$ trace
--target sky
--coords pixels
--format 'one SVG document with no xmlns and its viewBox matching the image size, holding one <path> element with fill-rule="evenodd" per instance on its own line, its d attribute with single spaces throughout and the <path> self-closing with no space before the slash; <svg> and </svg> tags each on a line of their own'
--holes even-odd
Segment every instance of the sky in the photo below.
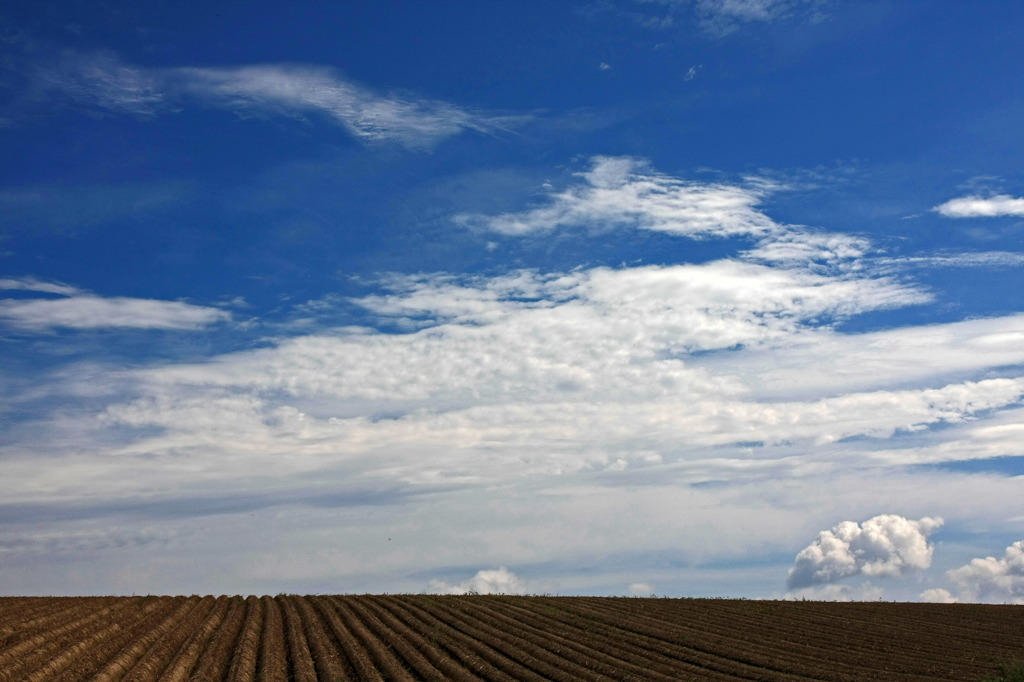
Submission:
<svg viewBox="0 0 1024 682">
<path fill-rule="evenodd" d="M 1024 40 L 1024 3 L 885 0 L 580 0 L 510 3 L 48 2 L 5 2 L 0 19 L 0 594 L 524 593 L 528 594 L 1024 602 Z"/>
</svg>

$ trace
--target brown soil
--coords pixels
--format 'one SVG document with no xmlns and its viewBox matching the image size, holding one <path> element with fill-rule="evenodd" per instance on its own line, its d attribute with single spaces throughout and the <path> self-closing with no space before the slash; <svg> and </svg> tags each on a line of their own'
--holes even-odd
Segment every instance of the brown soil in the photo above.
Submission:
<svg viewBox="0 0 1024 682">
<path fill-rule="evenodd" d="M 227 680 L 260 681 L 369 680 L 725 680 L 978 680 L 997 673 L 1000 660 L 1024 657 L 1024 607 L 995 605 L 798 602 L 732 600 L 418 595 L 376 596 L 345 596 L 78 598 L 0 598 L 0 680 Z"/>
</svg>

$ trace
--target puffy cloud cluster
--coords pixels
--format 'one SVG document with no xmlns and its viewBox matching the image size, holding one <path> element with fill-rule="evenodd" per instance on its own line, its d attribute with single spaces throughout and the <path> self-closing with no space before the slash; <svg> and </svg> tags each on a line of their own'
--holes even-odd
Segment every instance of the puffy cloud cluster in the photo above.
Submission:
<svg viewBox="0 0 1024 682">
<path fill-rule="evenodd" d="M 956 603 L 960 601 L 947 590 L 943 588 L 931 588 L 922 592 L 919 596 L 920 601 L 931 603 Z"/>
<path fill-rule="evenodd" d="M 976 558 L 966 565 L 948 572 L 947 576 L 961 587 L 961 601 L 1002 601 L 1020 604 L 1024 604 L 1024 541 L 1018 541 L 1007 547 L 1003 557 L 998 559 L 994 557 Z"/>
<path fill-rule="evenodd" d="M 899 577 L 911 571 L 930 568 L 933 548 L 928 542 L 928 536 L 942 525 L 943 519 L 926 517 L 915 521 L 896 515 L 888 514 L 874 517 L 860 524 L 852 521 L 845 521 L 828 530 L 821 532 L 816 540 L 797 555 L 795 565 L 790 569 L 787 584 L 790 589 L 798 589 L 820 584 L 831 583 L 855 575 L 870 577 Z"/>
<path fill-rule="evenodd" d="M 511 235 L 520 235 L 562 227 L 579 226 L 597 228 L 626 226 L 698 238 L 704 237 L 759 236 L 780 227 L 756 207 L 762 199 L 777 187 L 768 182 L 753 181 L 746 188 L 726 184 L 689 182 L 653 171 L 643 161 L 629 157 L 599 157 L 592 158 L 590 170 L 577 174 L 584 181 L 560 191 L 551 191 L 547 205 L 527 211 L 495 215 L 460 215 L 455 219 L 465 225 Z"/>
<path fill-rule="evenodd" d="M 998 195 L 986 197 L 973 195 L 950 200 L 932 209 L 946 217 L 959 218 L 991 217 L 1012 216 L 1024 216 L 1024 198 L 1017 198 L 1007 195 Z"/>
<path fill-rule="evenodd" d="M 460 595 L 469 594 L 502 594 L 517 595 L 526 594 L 527 588 L 526 582 L 504 567 L 493 569 L 479 570 L 473 577 L 456 585 L 452 585 L 440 580 L 432 580 L 427 591 L 431 593 Z"/>
</svg>

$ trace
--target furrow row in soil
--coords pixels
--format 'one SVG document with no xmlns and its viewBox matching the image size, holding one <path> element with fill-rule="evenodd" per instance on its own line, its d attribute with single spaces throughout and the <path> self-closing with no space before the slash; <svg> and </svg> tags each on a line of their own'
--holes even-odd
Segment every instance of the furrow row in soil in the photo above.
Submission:
<svg viewBox="0 0 1024 682">
<path fill-rule="evenodd" d="M 676 647 L 665 641 L 638 634 L 622 627 L 575 612 L 551 609 L 540 603 L 521 606 L 516 602 L 502 604 L 511 617 L 527 620 L 541 632 L 565 632 L 564 636 L 570 640 L 586 641 L 597 656 L 603 652 L 629 664 L 641 679 L 654 679 L 659 676 L 677 680 L 682 674 L 697 680 L 715 673 L 747 679 L 759 679 L 767 675 L 762 668 L 751 669 L 728 658 L 722 659 L 691 647 Z M 769 679 L 785 679 L 785 674 L 770 672 Z"/>
<path fill-rule="evenodd" d="M 364 625 L 368 635 L 372 636 L 372 640 L 366 640 L 366 644 L 379 650 L 379 654 L 382 658 L 393 659 L 392 668 L 396 663 L 402 668 L 395 671 L 396 679 L 414 679 L 440 681 L 447 678 L 417 650 L 412 641 L 386 622 L 387 617 L 382 618 L 378 611 L 370 607 L 371 599 L 362 600 L 356 597 L 332 597 L 331 599 L 336 609 L 346 608 Z M 387 670 L 389 680 L 392 674 Z"/>
<path fill-rule="evenodd" d="M 230 607 L 230 599 L 226 597 L 219 597 L 200 625 L 176 652 L 166 669 L 159 678 L 160 682 L 182 682 L 188 679 L 211 637 L 218 631 Z"/>
<path fill-rule="evenodd" d="M 246 609 L 245 618 L 240 636 L 234 651 L 227 677 L 230 682 L 254 682 L 258 660 L 260 640 L 263 627 L 263 604 L 256 596 L 250 596 L 245 599 Z"/>
<path fill-rule="evenodd" d="M 555 636 L 539 636 L 526 625 L 500 616 L 487 609 L 483 602 L 468 603 L 464 600 L 453 600 L 461 618 L 474 622 L 475 626 L 482 631 L 490 634 L 496 638 L 509 639 L 535 659 L 547 665 L 550 669 L 546 671 L 537 670 L 544 675 L 570 679 L 604 679 L 608 674 L 607 666 L 583 655 L 575 648 L 567 645 L 565 639 Z"/>
<path fill-rule="evenodd" d="M 386 644 L 377 640 L 343 602 L 317 597 L 314 599 L 317 606 L 331 622 L 332 630 L 341 639 L 343 634 L 343 646 L 352 663 L 362 668 L 372 667 L 373 672 L 368 674 L 377 675 L 384 679 L 406 682 L 413 679 Z"/>
<path fill-rule="evenodd" d="M 303 629 L 302 621 L 290 599 L 283 597 L 279 597 L 274 601 L 280 605 L 286 638 L 290 676 L 296 682 L 316 682 L 317 678 L 314 662 Z"/>
<path fill-rule="evenodd" d="M 575 680 L 573 670 L 576 666 L 570 664 L 543 648 L 523 640 L 516 635 L 491 626 L 469 615 L 453 601 L 433 602 L 430 608 L 432 614 L 444 621 L 450 626 L 477 640 L 527 669 L 542 679 L 564 680 L 568 681 Z M 581 670 L 581 679 L 597 679 L 597 675 L 585 670 Z"/>
<path fill-rule="evenodd" d="M 283 621 L 279 605 L 277 601 L 268 596 L 263 596 L 261 600 L 264 613 L 262 636 L 259 645 L 259 660 L 257 676 L 257 682 L 288 682 L 288 667 L 287 648 L 285 642 Z"/>
<path fill-rule="evenodd" d="M 246 617 L 246 602 L 240 597 L 231 597 L 228 601 L 227 613 L 220 625 L 208 641 L 197 662 L 189 680 L 198 682 L 203 681 L 218 681 L 226 679 Z"/>
<path fill-rule="evenodd" d="M 176 609 L 160 622 L 153 627 L 141 630 L 107 663 L 92 678 L 93 682 L 116 682 L 122 679 L 157 641 L 171 631 L 180 623 L 185 620 L 187 616 L 197 605 L 199 601 L 198 597 L 180 600 Z"/>
<path fill-rule="evenodd" d="M 339 634 L 336 628 L 324 628 L 324 621 L 320 618 L 308 599 L 301 597 L 289 597 L 288 602 L 292 604 L 301 619 L 305 636 L 319 677 L 325 680 L 340 680 L 361 679 L 376 680 L 380 679 L 371 666 L 355 673 L 342 655 L 329 634 L 331 629 L 335 629 L 335 635 Z M 328 618 L 327 625 L 333 625 Z M 363 676 L 370 674 L 375 676 Z"/>
<path fill-rule="evenodd" d="M 641 609 L 610 613 L 599 605 L 592 606 L 585 600 L 565 604 L 564 609 L 569 612 L 592 618 L 624 633 L 637 644 L 670 656 L 675 656 L 690 660 L 695 656 L 712 670 L 727 666 L 722 672 L 758 679 L 767 676 L 773 679 L 784 679 L 787 674 L 805 679 L 843 680 L 858 674 L 858 670 L 854 668 L 844 670 L 828 661 L 827 652 L 823 651 L 817 656 L 776 647 L 764 647 L 756 638 L 736 636 L 737 626 L 734 622 L 730 629 L 708 628 L 704 621 L 688 613 L 686 618 L 649 615 Z"/>
<path fill-rule="evenodd" d="M 367 609 L 393 634 L 392 643 L 399 643 L 404 647 L 398 650 L 408 664 L 414 668 L 423 680 L 443 680 L 450 679 L 462 682 L 483 679 L 474 672 L 473 667 L 462 664 L 450 657 L 446 649 L 428 641 L 424 634 L 410 627 L 384 607 L 377 599 L 371 597 L 357 598 L 350 599 L 356 604 Z"/>
<path fill-rule="evenodd" d="M 214 597 L 207 596 L 200 599 L 186 616 L 147 651 L 142 656 L 124 678 L 124 682 L 154 682 L 172 661 L 176 653 L 184 644 L 186 640 L 202 626 L 217 601 Z"/>
<path fill-rule="evenodd" d="M 26 682 L 39 682 L 43 680 L 62 682 L 90 679 L 99 669 L 140 632 L 146 631 L 161 622 L 178 604 L 167 599 L 151 598 L 137 604 L 137 608 L 131 613 L 122 615 L 123 620 L 116 622 L 106 621 L 110 624 L 85 642 L 81 642 L 66 649 L 40 669 L 25 677 Z"/>
<path fill-rule="evenodd" d="M 135 600 L 115 601 L 108 606 L 93 612 L 75 612 L 81 616 L 50 631 L 41 631 L 9 648 L 0 653 L 0 682 L 7 682 L 18 679 L 24 671 L 30 671 L 44 665 L 62 649 L 66 649 L 89 638 L 110 625 L 110 621 L 127 616 L 139 603 Z"/>
<path fill-rule="evenodd" d="M 595 662 L 595 669 L 606 674 L 617 669 L 622 679 L 661 680 L 679 679 L 679 674 L 685 670 L 696 676 L 706 675 L 708 670 L 697 667 L 678 666 L 678 660 L 666 664 L 666 658 L 659 659 L 654 652 L 638 647 L 632 647 L 621 637 L 609 637 L 577 620 L 552 618 L 543 608 L 533 609 L 525 608 L 504 600 L 492 600 L 482 607 L 507 622 L 524 623 L 532 637 L 548 638 Z"/>
<path fill-rule="evenodd" d="M 398 618 L 427 637 L 431 645 L 442 647 L 470 668 L 479 672 L 487 679 L 508 682 L 519 680 L 526 682 L 542 682 L 545 678 L 495 649 L 468 631 L 461 630 L 440 619 L 434 614 L 418 605 L 413 598 L 384 597 L 376 600 Z"/>
</svg>

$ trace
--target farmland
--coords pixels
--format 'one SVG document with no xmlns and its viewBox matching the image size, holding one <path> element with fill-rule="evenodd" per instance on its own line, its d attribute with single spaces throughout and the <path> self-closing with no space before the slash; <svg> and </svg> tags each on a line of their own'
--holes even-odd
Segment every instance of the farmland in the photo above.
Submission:
<svg viewBox="0 0 1024 682">
<path fill-rule="evenodd" d="M 229 680 L 263 681 L 366 680 L 680 680 L 684 679 L 817 680 L 976 680 L 995 673 L 997 660 L 1024 655 L 1024 608 L 998 605 L 795 602 L 691 599 L 400 595 L 277 597 L 13 597 L 0 599 L 0 682 L 57 680 L 144 681 Z"/>
</svg>

